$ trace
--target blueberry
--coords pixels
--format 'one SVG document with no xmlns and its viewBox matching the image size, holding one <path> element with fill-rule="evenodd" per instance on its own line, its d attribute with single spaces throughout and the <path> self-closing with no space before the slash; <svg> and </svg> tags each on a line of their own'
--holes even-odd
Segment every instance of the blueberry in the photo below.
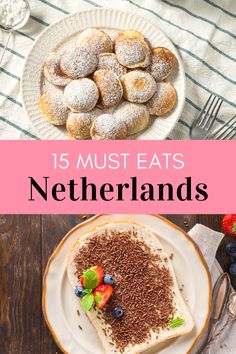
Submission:
<svg viewBox="0 0 236 354">
<path fill-rule="evenodd" d="M 81 286 L 76 286 L 75 291 L 74 291 L 76 296 L 80 298 L 81 298 L 85 295 L 84 288 Z"/>
<path fill-rule="evenodd" d="M 112 276 L 113 275 L 107 274 L 104 276 L 104 280 L 103 280 L 105 284 L 109 285 L 113 285 L 114 284 L 114 280 Z"/>
<path fill-rule="evenodd" d="M 236 263 L 232 263 L 229 268 L 229 272 L 231 276 L 236 276 Z"/>
<path fill-rule="evenodd" d="M 236 243 L 230 243 L 226 244 L 226 251 L 229 256 L 236 257 Z"/>
<path fill-rule="evenodd" d="M 121 318 L 124 314 L 124 312 L 122 308 L 120 307 L 115 307 L 112 312 L 114 317 L 117 318 Z"/>
</svg>

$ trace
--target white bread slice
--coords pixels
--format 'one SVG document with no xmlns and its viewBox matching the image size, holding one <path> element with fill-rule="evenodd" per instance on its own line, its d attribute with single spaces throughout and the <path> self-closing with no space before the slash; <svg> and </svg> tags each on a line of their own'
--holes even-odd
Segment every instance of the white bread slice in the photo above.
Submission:
<svg viewBox="0 0 236 354">
<path fill-rule="evenodd" d="M 107 234 L 112 231 L 127 232 L 131 232 L 134 238 L 146 243 L 153 253 L 157 254 L 161 257 L 161 261 L 169 271 L 173 280 L 173 290 L 175 295 L 173 300 L 175 304 L 175 311 L 174 318 L 180 317 L 184 319 L 185 321 L 183 325 L 179 327 L 171 329 L 167 328 L 161 330 L 158 334 L 154 332 L 150 332 L 151 338 L 140 344 L 128 345 L 122 353 L 127 354 L 136 354 L 141 353 L 166 340 L 186 334 L 192 331 L 194 324 L 191 314 L 181 295 L 177 282 L 171 260 L 164 252 L 157 235 L 151 230 L 142 225 L 136 224 L 118 222 L 116 223 L 110 223 L 94 229 L 80 237 L 72 249 L 68 259 L 67 274 L 73 288 L 80 283 L 76 274 L 75 257 L 80 254 L 80 249 L 90 238 L 97 237 L 103 237 L 105 229 Z M 112 330 L 110 328 L 105 322 L 100 309 L 99 311 L 96 307 L 87 312 L 88 317 L 98 334 L 104 349 L 104 353 L 109 354 L 117 354 L 119 352 L 112 342 L 110 335 Z M 99 318 L 97 318 L 98 312 L 99 314 Z"/>
</svg>

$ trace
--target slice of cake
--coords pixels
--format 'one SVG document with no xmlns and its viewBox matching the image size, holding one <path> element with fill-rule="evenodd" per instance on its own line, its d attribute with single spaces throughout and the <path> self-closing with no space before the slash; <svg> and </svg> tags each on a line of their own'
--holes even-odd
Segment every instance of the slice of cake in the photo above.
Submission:
<svg viewBox="0 0 236 354">
<path fill-rule="evenodd" d="M 82 305 L 99 336 L 103 345 L 105 353 L 110 354 L 126 353 L 135 354 L 142 352 L 168 339 L 186 334 L 193 330 L 194 325 L 191 314 L 180 293 L 170 258 L 165 254 L 156 234 L 144 226 L 136 224 L 124 223 L 110 223 L 97 228 L 80 237 L 70 253 L 68 261 L 68 276 L 76 294 L 80 298 Z"/>
</svg>

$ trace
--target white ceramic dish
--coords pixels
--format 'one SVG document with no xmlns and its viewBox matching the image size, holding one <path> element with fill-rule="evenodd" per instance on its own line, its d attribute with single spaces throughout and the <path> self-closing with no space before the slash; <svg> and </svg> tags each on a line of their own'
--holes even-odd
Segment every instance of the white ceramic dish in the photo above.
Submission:
<svg viewBox="0 0 236 354">
<path fill-rule="evenodd" d="M 169 221 L 160 216 L 148 215 L 98 215 L 77 226 L 69 232 L 59 245 L 49 260 L 44 276 L 43 285 L 43 310 L 46 321 L 58 345 L 64 353 L 73 354 L 102 354 L 103 352 L 99 339 L 94 329 L 80 307 L 80 302 L 73 293 L 73 290 L 67 278 L 66 270 L 68 255 L 72 247 L 78 238 L 89 230 L 103 224 L 116 221 L 137 222 L 145 225 L 149 228 L 154 230 L 158 234 L 163 247 L 167 254 L 173 253 L 173 264 L 179 285 L 184 284 L 183 295 L 192 313 L 195 324 L 195 329 L 189 334 L 163 343 L 147 353 L 176 354 L 183 354 L 190 353 L 200 335 L 201 335 L 206 327 L 210 313 L 211 299 L 211 283 L 209 273 L 206 265 L 197 247 L 187 234 Z M 83 330 L 79 329 L 78 325 L 82 326 Z M 79 308 L 80 316 L 76 313 Z"/>
<path fill-rule="evenodd" d="M 94 9 L 76 13 L 65 17 L 61 20 L 47 28 L 36 41 L 31 50 L 26 60 L 21 81 L 21 92 L 23 105 L 39 137 L 47 140 L 54 139 L 66 139 L 66 129 L 54 126 L 48 123 L 43 117 L 37 105 L 41 90 L 40 84 L 42 67 L 49 54 L 54 48 L 59 47 L 66 38 L 72 37 L 78 32 L 88 27 L 96 27 L 105 30 L 108 34 L 112 36 L 118 31 L 122 29 L 132 28 L 141 31 L 148 40 L 152 47 L 158 46 L 167 47 L 176 55 L 179 64 L 177 71 L 171 79 L 177 91 L 178 97 L 178 102 L 176 107 L 167 117 L 155 119 L 153 123 L 143 132 L 136 137 L 138 139 L 155 140 L 153 139 L 161 140 L 166 138 L 174 127 L 182 112 L 185 99 L 185 76 L 182 62 L 177 50 L 165 34 L 149 21 L 142 17 L 134 15 L 134 13 L 121 11 L 114 9 Z"/>
</svg>

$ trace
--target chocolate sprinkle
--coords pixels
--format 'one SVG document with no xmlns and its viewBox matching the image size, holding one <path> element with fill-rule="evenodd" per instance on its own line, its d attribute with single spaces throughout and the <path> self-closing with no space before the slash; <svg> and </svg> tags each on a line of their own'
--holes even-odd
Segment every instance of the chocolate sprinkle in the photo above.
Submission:
<svg viewBox="0 0 236 354">
<path fill-rule="evenodd" d="M 184 224 L 186 228 L 189 228 L 189 223 L 186 221 L 184 221 Z"/>
<path fill-rule="evenodd" d="M 98 265 L 102 266 L 107 273 L 112 274 L 115 279 L 114 294 L 105 308 L 102 315 L 109 330 L 111 339 L 121 353 L 129 345 L 140 344 L 151 338 L 150 331 L 154 331 L 157 333 L 162 329 L 166 329 L 170 321 L 173 317 L 175 309 L 173 302 L 173 281 L 169 271 L 163 264 L 160 255 L 154 253 L 146 243 L 135 238 L 135 232 L 119 231 L 107 231 L 101 230 L 101 234 L 87 240 L 80 248 L 79 254 L 75 257 L 76 273 L 79 279 L 85 270 L 93 266 Z M 117 306 L 121 306 L 124 311 L 124 316 L 119 319 L 115 319 L 112 314 L 112 309 Z"/>
</svg>

